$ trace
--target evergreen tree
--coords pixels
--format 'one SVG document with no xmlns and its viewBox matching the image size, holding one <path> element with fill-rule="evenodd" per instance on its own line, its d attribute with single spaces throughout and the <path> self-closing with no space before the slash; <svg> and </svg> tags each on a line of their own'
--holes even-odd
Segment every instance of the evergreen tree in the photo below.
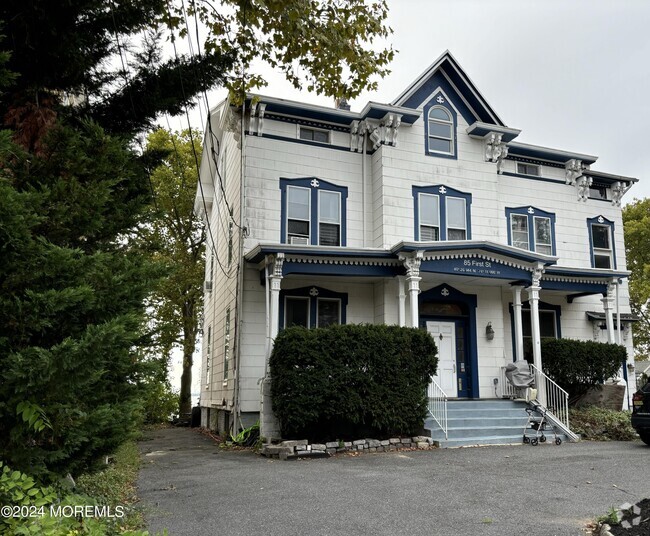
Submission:
<svg viewBox="0 0 650 536">
<path fill-rule="evenodd" d="M 0 145 L 0 456 L 13 467 L 39 475 L 77 473 L 114 448 L 136 429 L 141 411 L 141 382 L 148 376 L 141 349 L 151 343 L 143 329 L 146 303 L 163 270 L 129 245 L 129 235 L 139 227 L 152 200 L 149 174 L 160 158 L 137 150 L 134 135 L 150 126 L 157 114 L 179 112 L 197 92 L 220 82 L 220 73 L 228 67 L 230 58 L 215 54 L 198 59 L 178 58 L 162 63 L 151 35 L 139 56 L 128 56 L 126 68 L 111 72 L 111 66 L 122 64 L 124 46 L 140 31 L 155 26 L 167 16 L 165 1 L 91 0 L 18 2 L 10 0 L 0 5 L 0 20 L 7 38 L 0 46 L 12 54 L 4 56 L 6 68 L 17 76 L 0 97 L 0 115 L 4 122 L 6 143 Z"/>
</svg>

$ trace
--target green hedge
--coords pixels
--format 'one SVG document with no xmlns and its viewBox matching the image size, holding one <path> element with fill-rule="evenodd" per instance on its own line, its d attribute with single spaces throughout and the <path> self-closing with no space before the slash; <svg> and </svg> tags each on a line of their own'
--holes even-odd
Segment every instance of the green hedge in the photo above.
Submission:
<svg viewBox="0 0 650 536">
<path fill-rule="evenodd" d="M 308 330 L 298 327 L 287 328 L 277 336 L 270 361 L 273 409 L 280 422 L 283 437 L 316 440 L 355 439 L 366 436 L 375 437 L 417 433 L 421 429 L 426 413 L 426 389 L 431 375 L 435 373 L 437 364 L 437 349 L 431 336 L 423 330 L 381 325 L 349 325 Z"/>
<path fill-rule="evenodd" d="M 547 339 L 542 341 L 541 345 L 543 365 L 546 374 L 568 392 L 571 400 L 575 400 L 587 392 L 589 388 L 601 384 L 606 380 L 616 375 L 626 357 L 626 349 L 620 345 L 590 341 L 582 341 L 567 339 Z"/>
</svg>

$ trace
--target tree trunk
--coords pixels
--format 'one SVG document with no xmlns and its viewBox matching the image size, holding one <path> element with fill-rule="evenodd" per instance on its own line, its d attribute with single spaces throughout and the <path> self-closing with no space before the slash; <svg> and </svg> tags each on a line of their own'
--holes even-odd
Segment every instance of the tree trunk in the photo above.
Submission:
<svg viewBox="0 0 650 536">
<path fill-rule="evenodd" d="M 194 304 L 190 303 L 186 303 L 183 311 L 184 317 L 183 321 L 184 325 L 183 332 L 183 366 L 182 370 L 179 403 L 179 415 L 182 419 L 184 415 L 191 415 L 192 407 L 192 400 L 191 396 L 192 384 L 192 376 L 193 356 L 195 348 L 197 332 L 196 325 L 196 320 L 194 317 Z"/>
</svg>

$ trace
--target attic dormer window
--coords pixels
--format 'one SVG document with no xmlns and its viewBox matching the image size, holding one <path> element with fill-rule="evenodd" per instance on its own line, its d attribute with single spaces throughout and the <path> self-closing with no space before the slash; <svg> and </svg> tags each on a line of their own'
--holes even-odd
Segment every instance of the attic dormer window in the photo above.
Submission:
<svg viewBox="0 0 650 536">
<path fill-rule="evenodd" d="M 330 143 L 330 132 L 326 130 L 311 128 L 300 126 L 299 129 L 299 135 L 300 139 L 304 140 L 317 142 L 322 143 Z"/>
<path fill-rule="evenodd" d="M 433 106 L 428 113 L 428 151 L 431 153 L 437 153 L 449 155 L 454 155 L 454 123 L 453 118 L 447 109 L 441 106 Z"/>
</svg>

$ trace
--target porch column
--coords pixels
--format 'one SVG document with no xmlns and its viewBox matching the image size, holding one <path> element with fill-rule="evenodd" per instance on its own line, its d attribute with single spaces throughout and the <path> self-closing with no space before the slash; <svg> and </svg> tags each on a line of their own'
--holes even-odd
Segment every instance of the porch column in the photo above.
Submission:
<svg viewBox="0 0 650 536">
<path fill-rule="evenodd" d="M 261 390 L 260 429 L 260 436 L 265 437 L 267 442 L 281 438 L 280 426 L 278 421 L 274 414 L 272 405 L 271 392 L 271 374 L 268 365 L 268 360 L 272 351 L 274 340 L 278 334 L 279 324 L 279 303 L 282 275 L 282 267 L 284 260 L 284 253 L 277 253 L 272 262 L 272 268 L 269 274 L 266 282 L 270 293 L 268 317 L 269 317 L 269 329 L 268 334 L 270 339 L 268 347 L 268 354 L 266 357 L 267 362 L 265 368 L 266 374 L 262 381 Z"/>
<path fill-rule="evenodd" d="M 271 341 L 271 349 L 272 351 L 273 342 L 278 333 L 279 325 L 279 298 L 281 286 L 282 274 L 282 268 L 284 260 L 284 253 L 277 253 L 274 260 L 272 270 L 269 276 L 270 300 L 270 327 L 269 334 Z"/>
<path fill-rule="evenodd" d="M 531 286 L 526 289 L 530 306 L 531 322 L 532 347 L 533 351 L 533 365 L 541 372 L 543 371 L 542 366 L 540 326 L 539 317 L 539 293 L 541 289 L 540 282 L 544 267 L 538 266 L 533 272 L 532 282 Z M 538 376 L 537 386 L 538 394 L 537 398 L 542 405 L 546 406 L 545 382 Z"/>
<path fill-rule="evenodd" d="M 605 315 L 607 331 L 607 338 L 609 343 L 614 343 L 615 341 L 614 330 L 613 313 L 612 294 L 614 286 L 614 282 L 610 282 L 607 287 L 607 294 L 600 300 L 603 304 Z"/>
<path fill-rule="evenodd" d="M 423 256 L 422 251 L 417 251 L 411 255 L 404 255 L 400 257 L 406 269 L 406 279 L 409 289 L 409 298 L 411 314 L 411 327 L 419 327 L 419 314 L 418 295 L 420 291 L 419 286 L 421 279 L 419 275 L 419 271 Z"/>
<path fill-rule="evenodd" d="M 522 322 L 522 311 L 521 292 L 524 287 L 520 285 L 516 285 L 512 287 L 513 295 L 514 336 L 515 342 L 515 348 L 513 349 L 515 354 L 515 360 L 519 361 L 524 359 L 523 335 Z"/>
<path fill-rule="evenodd" d="M 405 315 L 405 303 L 406 299 L 405 286 L 405 276 L 397 276 L 398 292 L 398 325 L 403 328 L 406 324 Z"/>
</svg>

